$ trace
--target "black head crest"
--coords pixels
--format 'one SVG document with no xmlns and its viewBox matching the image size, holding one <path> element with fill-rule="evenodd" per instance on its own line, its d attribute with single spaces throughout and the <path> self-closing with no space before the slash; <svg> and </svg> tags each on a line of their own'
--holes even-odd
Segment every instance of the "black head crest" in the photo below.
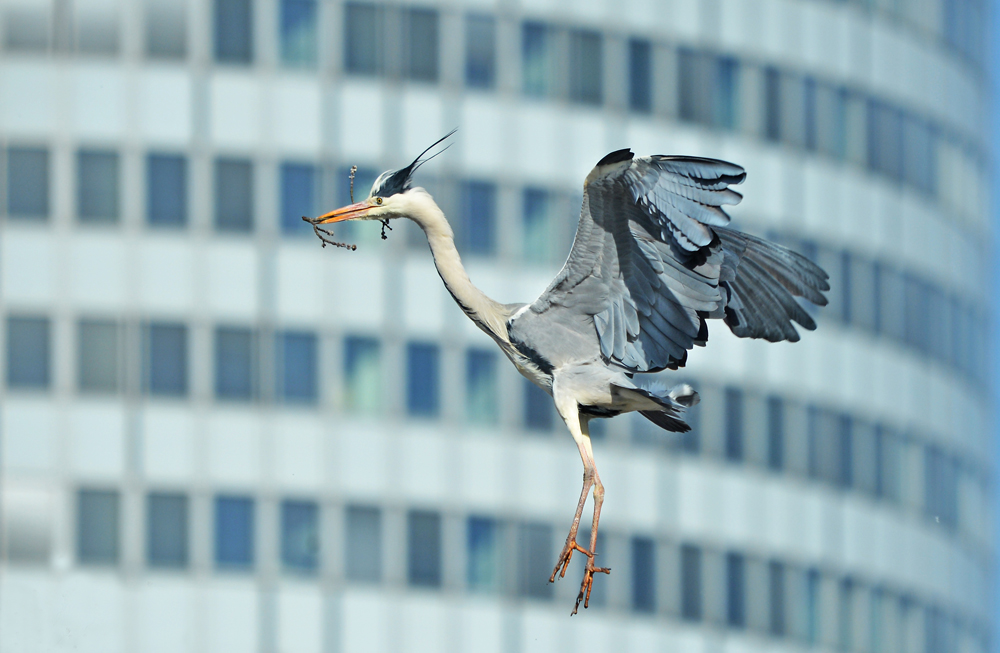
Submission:
<svg viewBox="0 0 1000 653">
<path fill-rule="evenodd" d="M 400 170 L 383 172 L 373 185 L 372 196 L 387 197 L 403 192 L 411 188 L 413 173 L 423 164 L 447 150 L 450 145 L 426 158 L 422 158 L 428 152 L 454 134 L 458 129 L 454 129 L 423 151 L 412 163 Z"/>
</svg>

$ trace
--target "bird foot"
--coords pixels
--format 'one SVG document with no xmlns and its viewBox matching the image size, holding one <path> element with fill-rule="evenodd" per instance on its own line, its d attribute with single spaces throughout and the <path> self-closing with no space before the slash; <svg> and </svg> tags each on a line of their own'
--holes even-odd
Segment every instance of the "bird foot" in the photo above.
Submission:
<svg viewBox="0 0 1000 653">
<path fill-rule="evenodd" d="M 567 538 L 566 543 L 560 555 L 556 565 L 550 577 L 549 582 L 551 583 L 555 581 L 557 576 L 561 578 L 565 576 L 574 551 L 578 551 L 592 559 L 593 555 L 590 551 L 578 545 L 574 538 Z"/>
<path fill-rule="evenodd" d="M 591 593 L 594 580 L 593 574 L 598 573 L 610 574 L 611 568 L 595 567 L 593 563 L 594 561 L 594 554 L 590 554 L 588 560 L 581 585 L 581 589 L 579 593 L 573 610 L 571 616 L 577 614 L 580 603 L 583 601 L 585 609 L 589 607 L 589 600 Z"/>
</svg>

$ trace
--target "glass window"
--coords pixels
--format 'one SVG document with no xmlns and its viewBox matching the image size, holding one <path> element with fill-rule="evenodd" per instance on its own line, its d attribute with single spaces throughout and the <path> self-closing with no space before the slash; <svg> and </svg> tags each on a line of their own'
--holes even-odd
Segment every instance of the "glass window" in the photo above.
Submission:
<svg viewBox="0 0 1000 653">
<path fill-rule="evenodd" d="M 712 124 L 713 119 L 712 94 L 713 90 L 712 79 L 712 60 L 708 55 L 685 48 L 681 48 L 678 52 L 678 83 L 680 118 L 685 121 L 708 125 Z"/>
<path fill-rule="evenodd" d="M 112 490 L 79 490 L 77 496 L 77 561 L 82 564 L 117 564 L 119 555 L 119 492 Z"/>
<path fill-rule="evenodd" d="M 853 620 L 854 586 L 851 578 L 846 578 L 839 581 L 838 592 L 838 606 L 837 619 L 838 627 L 837 648 L 842 651 L 852 651 L 854 642 L 853 631 Z"/>
<path fill-rule="evenodd" d="M 187 161 L 183 155 L 148 154 L 147 159 L 147 221 L 152 226 L 165 226 L 174 227 L 184 226 L 187 221 Z"/>
<path fill-rule="evenodd" d="M 570 34 L 570 63 L 569 94 L 571 100 L 585 104 L 600 105 L 603 101 L 603 40 L 600 32 L 585 30 L 572 30 Z"/>
<path fill-rule="evenodd" d="M 347 72 L 355 74 L 374 75 L 382 71 L 382 18 L 381 11 L 374 5 L 358 3 L 346 3 L 345 8 L 345 48 L 344 59 Z"/>
<path fill-rule="evenodd" d="M 496 197 L 497 190 L 494 183 L 480 181 L 466 181 L 461 184 L 463 214 L 462 229 L 464 250 L 469 254 L 484 255 L 491 255 L 495 253 Z"/>
<path fill-rule="evenodd" d="M 311 66 L 317 64 L 317 0 L 282 0 L 280 7 L 280 36 L 282 61 L 286 64 Z"/>
<path fill-rule="evenodd" d="M 318 395 L 317 350 L 317 338 L 315 334 L 303 332 L 288 331 L 277 334 L 276 343 L 276 352 L 278 356 L 276 368 L 277 373 L 276 386 L 280 398 L 287 402 L 296 402 L 315 403 Z"/>
<path fill-rule="evenodd" d="M 744 456 L 744 420 L 743 415 L 744 411 L 743 404 L 744 399 L 742 390 L 730 387 L 725 390 L 725 455 L 727 460 L 734 461 L 742 461 Z"/>
<path fill-rule="evenodd" d="M 920 352 L 926 352 L 930 351 L 928 340 L 928 294 L 926 284 L 921 280 L 909 275 L 904 275 L 903 279 L 905 310 L 905 339 L 906 343 Z"/>
<path fill-rule="evenodd" d="M 254 547 L 255 509 L 254 500 L 248 497 L 228 496 L 217 496 L 215 502 L 215 562 L 217 567 L 229 569 L 249 569 L 254 565 Z"/>
<path fill-rule="evenodd" d="M 256 390 L 254 380 L 255 359 L 254 352 L 255 338 L 252 330 L 246 328 L 218 327 L 215 331 L 215 394 L 217 398 L 249 400 L 253 398 Z"/>
<path fill-rule="evenodd" d="M 651 538 L 643 537 L 633 537 L 631 541 L 632 557 L 632 609 L 639 612 L 654 612 L 656 607 L 656 592 L 655 543 Z"/>
<path fill-rule="evenodd" d="M 145 19 L 145 34 L 146 54 L 152 58 L 184 58 L 186 54 L 186 3 L 169 0 L 146 0 Z"/>
<path fill-rule="evenodd" d="M 496 66 L 495 23 L 493 16 L 477 14 L 468 14 L 465 20 L 465 79 L 467 87 L 488 89 L 495 87 Z"/>
<path fill-rule="evenodd" d="M 404 17 L 408 47 L 407 56 L 404 63 L 404 74 L 411 80 L 434 82 L 438 80 L 438 12 L 432 9 L 412 8 L 405 10 Z"/>
<path fill-rule="evenodd" d="M 629 108 L 633 111 L 644 113 L 649 113 L 652 109 L 652 48 L 649 40 L 631 39 L 629 43 Z"/>
<path fill-rule="evenodd" d="M 782 92 L 781 75 L 777 68 L 767 67 L 764 71 L 764 93 L 765 117 L 764 134 L 767 140 L 780 142 L 782 134 Z"/>
<path fill-rule="evenodd" d="M 727 624 L 731 627 L 743 629 L 746 625 L 746 566 L 744 557 L 740 554 L 729 552 L 726 556 L 727 590 Z"/>
<path fill-rule="evenodd" d="M 102 0 L 75 0 L 74 5 L 74 20 L 76 28 L 76 45 L 79 52 L 89 54 L 99 54 L 112 55 L 117 53 L 119 49 L 119 16 L 120 10 L 117 2 Z"/>
<path fill-rule="evenodd" d="M 7 150 L 7 212 L 11 217 L 47 218 L 49 211 L 49 154 L 46 149 L 36 148 L 12 147 Z"/>
<path fill-rule="evenodd" d="M 441 583 L 441 517 L 439 513 L 430 511 L 410 510 L 407 516 L 408 536 L 408 579 L 410 584 L 415 586 L 438 587 Z"/>
<path fill-rule="evenodd" d="M 820 626 L 820 602 L 821 576 L 818 570 L 814 569 L 810 569 L 806 574 L 805 591 L 805 610 L 806 622 L 805 626 L 806 640 L 809 644 L 815 644 L 819 642 Z"/>
<path fill-rule="evenodd" d="M 814 90 L 813 107 L 814 135 L 816 149 L 825 154 L 840 159 L 845 156 L 846 148 L 846 93 L 844 89 L 834 87 L 821 83 L 817 83 Z"/>
<path fill-rule="evenodd" d="M 542 431 L 551 431 L 553 427 L 553 415 L 554 409 L 551 397 L 544 391 L 529 380 L 524 379 L 524 425 L 526 429 Z"/>
<path fill-rule="evenodd" d="M 381 393 L 380 348 L 378 340 L 366 337 L 350 336 L 345 339 L 344 358 L 345 369 L 344 390 L 344 403 L 347 410 L 374 415 L 379 409 Z"/>
<path fill-rule="evenodd" d="M 215 163 L 215 226 L 218 231 L 249 232 L 253 227 L 253 196 L 252 163 L 247 159 L 217 159 Z"/>
<path fill-rule="evenodd" d="M 281 504 L 281 557 L 283 565 L 287 568 L 303 571 L 315 571 L 319 564 L 319 507 L 314 501 L 284 500 Z"/>
<path fill-rule="evenodd" d="M 739 86 L 740 66 L 737 59 L 730 57 L 716 57 L 714 61 L 714 79 L 712 103 L 713 113 L 712 124 L 717 127 L 730 130 L 738 128 Z"/>
<path fill-rule="evenodd" d="M 544 97 L 552 93 L 552 39 L 548 28 L 543 23 L 525 22 L 522 26 L 522 81 L 524 94 L 531 97 Z"/>
<path fill-rule="evenodd" d="M 424 417 L 436 417 L 439 412 L 439 349 L 437 345 L 426 343 L 408 343 L 407 348 L 407 410 L 410 415 Z"/>
<path fill-rule="evenodd" d="M 680 558 L 681 594 L 681 617 L 688 621 L 700 621 L 702 617 L 702 569 L 701 551 L 698 547 L 691 545 L 682 545 Z"/>
<path fill-rule="evenodd" d="M 937 167 L 934 144 L 936 137 L 933 128 L 930 124 L 911 116 L 904 116 L 902 136 L 902 145 L 903 153 L 902 162 L 904 179 L 910 184 L 928 194 L 933 194 L 935 190 L 935 174 Z"/>
<path fill-rule="evenodd" d="M 776 471 L 782 470 L 784 465 L 784 402 L 782 398 L 777 396 L 770 396 L 767 400 L 767 427 L 768 431 L 767 458 L 769 469 Z"/>
<path fill-rule="evenodd" d="M 785 569 L 783 563 L 776 561 L 771 561 L 768 566 L 768 579 L 770 603 L 769 608 L 769 633 L 774 636 L 779 637 L 786 635 L 785 576 Z"/>
<path fill-rule="evenodd" d="M 867 105 L 868 121 L 868 165 L 871 169 L 897 180 L 901 178 L 902 166 L 902 114 L 894 108 L 875 100 L 869 100 Z"/>
<path fill-rule="evenodd" d="M 381 518 L 380 509 L 373 507 L 349 506 L 346 511 L 345 575 L 349 581 L 360 581 L 377 582 L 381 580 L 382 560 Z"/>
<path fill-rule="evenodd" d="M 148 564 L 153 567 L 167 567 L 182 568 L 188 565 L 188 500 L 185 495 L 174 493 L 152 493 L 147 496 L 146 508 L 147 526 L 146 550 Z"/>
<path fill-rule="evenodd" d="M 495 520 L 484 517 L 469 516 L 467 523 L 467 534 L 468 554 L 467 582 L 470 589 L 476 591 L 494 591 L 498 589 L 498 533 L 499 529 Z"/>
<path fill-rule="evenodd" d="M 848 268 L 847 281 L 850 285 L 849 296 L 849 311 L 852 324 L 860 328 L 872 331 L 876 330 L 879 320 L 878 312 L 879 301 L 875 267 L 871 260 L 858 256 L 852 255 L 847 257 L 845 264 Z"/>
<path fill-rule="evenodd" d="M 525 260 L 536 263 L 552 263 L 554 248 L 554 242 L 557 238 L 552 227 L 552 201 L 548 191 L 536 188 L 524 188 L 523 193 L 523 255 Z"/>
<path fill-rule="evenodd" d="M 817 150 L 818 144 L 816 110 L 817 82 L 812 76 L 804 76 L 803 81 L 804 119 L 804 145 L 808 150 L 813 151 Z"/>
<path fill-rule="evenodd" d="M 22 388 L 43 389 L 48 388 L 50 381 L 50 322 L 47 318 L 9 317 L 7 321 L 7 383 L 10 388 Z"/>
<path fill-rule="evenodd" d="M 214 0 L 214 51 L 216 61 L 227 63 L 250 63 L 253 56 L 253 28 L 251 0 Z"/>
<path fill-rule="evenodd" d="M 46 2 L 36 4 L 12 5 L 8 4 L 3 14 L 4 32 L 4 45 L 7 50 L 14 52 L 18 51 L 29 52 L 43 52 L 47 50 L 49 45 L 50 25 L 49 6 Z"/>
<path fill-rule="evenodd" d="M 520 550 L 520 573 L 519 594 L 526 597 L 548 599 L 552 597 L 552 584 L 547 581 L 551 573 L 553 557 L 552 548 L 552 528 L 548 524 L 536 523 L 522 523 L 519 530 Z"/>
<path fill-rule="evenodd" d="M 851 452 L 852 478 L 854 486 L 861 491 L 871 495 L 876 495 L 878 460 L 879 454 L 876 441 L 876 430 L 873 425 L 859 421 L 855 421 L 852 430 Z"/>
<path fill-rule="evenodd" d="M 491 424 L 496 423 L 498 417 L 497 402 L 497 374 L 496 355 L 494 351 L 479 349 L 469 349 L 466 354 L 466 417 L 470 422 L 482 424 Z"/>
<path fill-rule="evenodd" d="M 878 313 L 879 317 L 878 326 L 880 333 L 889 337 L 902 341 L 905 336 L 905 327 L 906 323 L 904 286 L 903 279 L 899 272 L 887 266 L 879 265 L 875 269 L 876 285 L 876 292 L 879 303 Z"/>
<path fill-rule="evenodd" d="M 314 216 L 316 212 L 316 202 L 318 195 L 318 176 L 315 166 L 307 164 L 283 163 L 281 167 L 281 229 L 284 234 L 295 235 L 311 235 L 313 231 L 310 225 L 302 220 L 302 216 Z"/>
<path fill-rule="evenodd" d="M 78 363 L 78 387 L 81 392 L 113 393 L 118 391 L 120 382 L 119 343 L 119 327 L 114 321 L 81 320 L 78 324 L 77 339 Z"/>
<path fill-rule="evenodd" d="M 783 142 L 799 147 L 804 147 L 807 142 L 807 115 L 806 88 L 802 76 L 786 73 L 780 75 L 779 79 L 781 108 L 780 113 L 780 137 Z"/>
<path fill-rule="evenodd" d="M 77 207 L 78 217 L 81 222 L 97 223 L 102 222 L 117 222 L 119 214 L 119 161 L 117 152 L 104 151 L 80 150 L 77 155 Z"/>
<path fill-rule="evenodd" d="M 839 486 L 847 488 L 852 487 L 854 483 L 852 462 L 853 460 L 853 421 L 850 415 L 843 414 L 838 417 L 838 430 L 839 450 L 838 454 L 839 466 Z"/>
<path fill-rule="evenodd" d="M 162 323 L 154 323 L 145 326 L 145 355 L 146 372 L 144 376 L 146 390 L 150 395 L 173 396 L 182 396 L 187 394 L 187 328 L 181 325 Z"/>
</svg>

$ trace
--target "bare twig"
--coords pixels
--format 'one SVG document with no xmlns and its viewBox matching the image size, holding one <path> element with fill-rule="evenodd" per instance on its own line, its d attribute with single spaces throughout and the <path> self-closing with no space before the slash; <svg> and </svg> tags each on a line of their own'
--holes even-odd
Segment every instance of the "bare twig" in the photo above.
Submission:
<svg viewBox="0 0 1000 653">
<path fill-rule="evenodd" d="M 316 219 L 309 218 L 303 215 L 302 220 L 308 223 L 313 227 L 315 233 L 321 241 L 324 248 L 329 244 L 338 247 L 347 249 L 354 252 L 357 248 L 357 245 L 338 242 L 333 239 L 334 234 L 330 230 L 321 227 L 317 224 Z"/>
</svg>

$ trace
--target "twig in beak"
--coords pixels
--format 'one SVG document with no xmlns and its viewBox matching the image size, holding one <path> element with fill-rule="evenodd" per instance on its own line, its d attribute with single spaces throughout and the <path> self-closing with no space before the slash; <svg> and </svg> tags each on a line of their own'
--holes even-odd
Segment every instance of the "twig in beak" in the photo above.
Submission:
<svg viewBox="0 0 1000 653">
<path fill-rule="evenodd" d="M 342 248 L 352 251 L 356 251 L 357 246 L 353 244 L 349 244 L 338 242 L 332 239 L 334 235 L 330 230 L 320 227 L 313 219 L 302 215 L 302 220 L 308 223 L 313 227 L 315 233 L 322 242 L 322 247 L 325 248 L 327 244 Z"/>
</svg>

